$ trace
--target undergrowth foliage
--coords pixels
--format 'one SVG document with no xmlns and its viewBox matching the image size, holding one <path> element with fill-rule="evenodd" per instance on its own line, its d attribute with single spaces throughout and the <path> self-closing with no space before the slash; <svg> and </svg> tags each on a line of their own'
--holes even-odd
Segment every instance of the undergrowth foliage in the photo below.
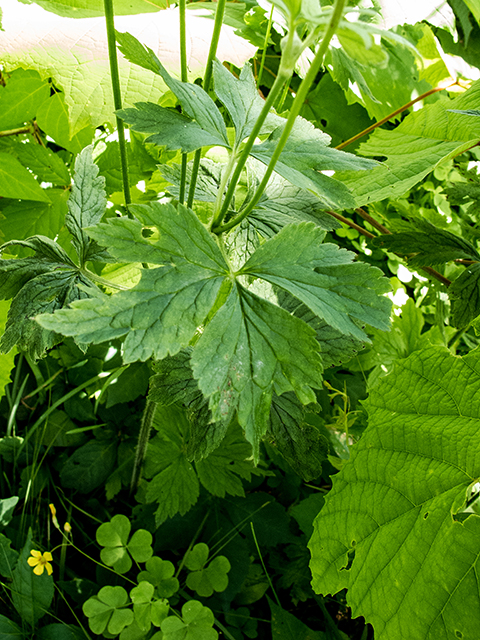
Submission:
<svg viewBox="0 0 480 640">
<path fill-rule="evenodd" d="M 454 81 L 445 63 L 449 32 L 426 22 L 381 30 L 376 10 L 307 1 L 275 1 L 269 6 L 215 3 L 213 34 L 201 82 L 188 82 L 185 1 L 178 8 L 180 74 L 170 72 L 153 50 L 128 33 L 115 32 L 112 0 L 105 0 L 105 19 L 117 131 L 114 137 L 110 119 L 95 130 L 106 104 L 91 103 L 91 122 L 81 129 L 69 119 L 69 99 L 79 91 L 45 70 L 44 58 L 5 56 L 0 86 L 0 259 L 1 385 L 0 570 L 7 609 L 0 614 L 0 636 L 68 640 L 94 635 L 123 640 L 209 640 L 265 637 L 369 640 L 476 640 L 480 623 L 478 564 L 480 542 L 478 513 L 480 364 L 477 333 L 480 315 L 480 291 L 477 150 L 480 139 L 479 82 Z M 216 59 L 218 38 L 231 25 L 261 51 L 239 69 Z M 461 35 L 465 60 L 479 41 L 476 7 L 454 2 L 450 30 Z M 116 44 L 132 81 L 165 88 L 158 102 L 132 101 L 118 74 Z M 100 14 L 94 3 L 58 1 L 39 5 L 79 20 Z M 143 1 L 115 3 L 116 14 L 141 13 Z"/>
</svg>

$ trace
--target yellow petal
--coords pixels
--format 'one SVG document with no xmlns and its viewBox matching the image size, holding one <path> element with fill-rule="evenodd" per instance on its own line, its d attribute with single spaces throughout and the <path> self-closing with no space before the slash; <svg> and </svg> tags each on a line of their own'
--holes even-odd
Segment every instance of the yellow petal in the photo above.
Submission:
<svg viewBox="0 0 480 640">
<path fill-rule="evenodd" d="M 27 559 L 27 563 L 32 567 L 33 567 L 39 564 L 40 562 L 41 561 L 37 558 L 31 557 Z"/>
<path fill-rule="evenodd" d="M 52 574 L 53 570 L 52 566 L 51 564 L 47 562 L 45 565 L 45 568 L 49 576 Z"/>
<path fill-rule="evenodd" d="M 40 551 L 36 550 L 31 550 L 30 554 L 36 558 L 40 558 L 42 555 L 42 553 Z"/>
<path fill-rule="evenodd" d="M 46 561 L 52 561 L 52 554 L 49 552 L 44 552 L 43 556 L 43 560 Z"/>
<path fill-rule="evenodd" d="M 37 575 L 42 575 L 44 570 L 44 565 L 42 564 L 38 564 L 33 570 L 33 572 Z"/>
</svg>

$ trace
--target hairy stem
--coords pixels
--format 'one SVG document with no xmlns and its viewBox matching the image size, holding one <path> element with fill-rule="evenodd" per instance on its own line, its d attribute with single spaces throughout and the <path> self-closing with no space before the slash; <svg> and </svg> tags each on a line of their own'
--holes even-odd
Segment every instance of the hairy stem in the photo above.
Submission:
<svg viewBox="0 0 480 640">
<path fill-rule="evenodd" d="M 26 133 L 30 133 L 33 134 L 34 130 L 33 124 L 28 126 L 26 126 L 13 129 L 9 130 L 0 131 L 0 137 L 4 137 Z"/>
<path fill-rule="evenodd" d="M 145 457 L 153 421 L 158 404 L 147 399 L 146 405 L 143 414 L 137 443 L 136 452 L 132 474 L 130 488 L 130 493 L 132 493 L 136 490 L 140 476 L 141 470 Z"/>
<path fill-rule="evenodd" d="M 114 21 L 113 0 L 104 0 L 109 57 L 112 87 L 114 100 L 114 104 L 116 111 L 120 110 L 122 106 L 120 83 L 118 67 Z M 132 217 L 128 210 L 128 206 L 131 202 L 131 198 L 128 174 L 128 164 L 124 125 L 122 120 L 117 115 L 116 119 L 118 135 L 122 176 L 125 203 L 129 217 Z"/>
<path fill-rule="evenodd" d="M 224 217 L 220 217 L 220 221 L 215 223 L 215 233 L 221 233 L 227 231 L 237 225 L 245 218 L 249 215 L 261 197 L 268 182 L 274 170 L 275 166 L 288 139 L 309 91 L 322 65 L 329 44 L 339 24 L 343 11 L 345 0 L 336 0 L 329 23 L 320 45 L 313 61 L 306 75 L 301 84 L 293 102 L 290 112 L 281 136 L 273 153 L 266 171 L 253 197 L 245 209 L 235 218 L 225 225 L 219 226 Z"/>
<path fill-rule="evenodd" d="M 203 82 L 203 88 L 206 93 L 209 93 L 213 71 L 213 62 L 215 58 L 223 20 L 226 0 L 218 0 L 216 10 L 214 28 L 210 45 Z M 193 204 L 198 173 L 201 156 L 201 149 L 198 149 L 195 154 L 192 168 L 192 172 L 187 204 L 188 208 L 192 208 Z"/>
</svg>

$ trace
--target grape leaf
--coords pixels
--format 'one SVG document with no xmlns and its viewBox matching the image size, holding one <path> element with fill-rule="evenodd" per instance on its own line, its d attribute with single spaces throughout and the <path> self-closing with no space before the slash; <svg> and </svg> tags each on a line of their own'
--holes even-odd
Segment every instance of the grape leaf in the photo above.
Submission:
<svg viewBox="0 0 480 640">
<path fill-rule="evenodd" d="M 394 198 L 402 195 L 420 181 L 440 163 L 449 159 L 476 145 L 480 139 L 480 119 L 463 114 L 449 112 L 451 107 L 462 110 L 478 106 L 480 90 L 480 82 L 476 81 L 467 91 L 451 101 L 439 101 L 409 115 L 394 130 L 376 129 L 367 142 L 359 146 L 359 152 L 364 155 L 374 157 L 386 157 L 385 163 L 369 172 L 341 172 L 336 175 L 354 194 L 356 207 L 388 198 Z"/>
<path fill-rule="evenodd" d="M 18 127 L 28 121 L 33 120 L 39 107 L 50 96 L 50 88 L 48 83 L 42 80 L 38 72 L 33 70 L 17 69 L 11 75 L 6 85 L 0 87 L 0 130 L 4 131 Z"/>
<path fill-rule="evenodd" d="M 313 587 L 317 593 L 335 593 L 347 587 L 347 599 L 354 617 L 362 615 L 373 624 L 377 640 L 400 640 L 406 637 L 434 640 L 475 637 L 480 621 L 479 583 L 476 562 L 479 552 L 480 518 L 463 512 L 470 488 L 480 475 L 478 435 L 480 378 L 480 360 L 475 352 L 460 359 L 441 347 L 414 352 L 407 360 L 399 361 L 391 374 L 379 382 L 366 402 L 370 423 L 342 471 L 334 477 L 333 486 L 315 523 L 315 531 L 311 540 Z"/>
<path fill-rule="evenodd" d="M 480 264 L 476 263 L 469 266 L 465 270 L 448 288 L 448 292 L 451 304 L 451 321 L 452 325 L 460 329 L 468 326 L 470 322 L 480 315 Z"/>
<path fill-rule="evenodd" d="M 115 126 L 114 105 L 111 88 L 105 20 L 103 16 L 80 20 L 54 15 L 33 4 L 26 6 L 16 3 L 6 3 L 2 19 L 4 31 L 0 32 L 0 44 L 2 52 L 2 62 L 8 70 L 22 66 L 37 70 L 44 77 L 50 77 L 65 91 L 65 101 L 70 113 L 70 135 L 73 136 L 89 125 L 95 127 L 107 122 Z M 178 52 L 179 10 L 175 7 L 150 14 L 146 20 L 144 14 L 116 16 L 116 28 L 145 38 L 171 72 L 180 74 L 180 62 Z M 119 57 L 119 69 L 124 107 L 131 107 L 140 100 L 157 102 L 166 89 L 162 79 L 130 63 L 123 57 Z M 188 69 L 190 80 L 203 75 L 215 21 L 188 10 L 186 18 L 186 36 L 189 43 Z M 255 48 L 242 38 L 236 35 L 232 26 L 222 25 L 217 54 L 218 59 L 227 60 L 239 67 L 255 53 Z"/>
</svg>

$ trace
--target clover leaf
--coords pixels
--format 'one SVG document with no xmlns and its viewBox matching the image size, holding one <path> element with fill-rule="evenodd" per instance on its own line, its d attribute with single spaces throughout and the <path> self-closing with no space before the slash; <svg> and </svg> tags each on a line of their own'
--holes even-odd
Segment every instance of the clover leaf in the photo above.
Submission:
<svg viewBox="0 0 480 640">
<path fill-rule="evenodd" d="M 107 565 L 112 567 L 119 573 L 125 573 L 129 571 L 132 565 L 131 557 L 138 562 L 144 562 L 152 556 L 153 552 L 151 545 L 152 541 L 152 536 L 147 530 L 139 530 L 135 532 L 128 543 L 128 539 L 131 527 L 129 519 L 125 516 L 120 514 L 114 516 L 110 522 L 102 524 L 97 530 L 96 535 L 97 542 L 105 548 L 101 550 L 100 556 L 102 561 Z"/>
<path fill-rule="evenodd" d="M 203 597 L 210 597 L 215 591 L 222 592 L 228 587 L 228 578 L 227 574 L 230 570 L 231 566 L 228 560 L 225 556 L 217 556 L 205 567 L 208 559 L 209 549 L 205 543 L 198 543 L 188 554 L 185 563 L 186 567 L 192 571 L 187 578 L 186 583 L 189 588 L 197 592 L 197 594 Z"/>
<path fill-rule="evenodd" d="M 171 596 L 178 591 L 179 587 L 178 579 L 174 577 L 175 567 L 170 561 L 166 561 L 157 556 L 155 556 L 146 561 L 146 570 L 139 573 L 137 578 L 139 582 L 146 581 L 155 587 L 157 597 L 166 598 Z"/>
<path fill-rule="evenodd" d="M 139 585 L 131 590 L 130 596 L 134 604 L 133 609 L 134 610 L 135 622 L 139 629 L 146 632 L 150 630 L 151 625 L 160 626 L 161 622 L 167 617 L 169 609 L 168 602 L 163 600 L 153 600 L 155 588 L 149 581 L 140 581 Z"/>
<path fill-rule="evenodd" d="M 124 608 L 128 601 L 128 595 L 124 588 L 119 586 L 106 586 L 101 589 L 96 596 L 91 597 L 83 604 L 83 612 L 89 619 L 89 625 L 92 632 L 100 635 L 106 630 L 111 634 L 118 635 L 125 627 L 133 622 L 134 614 L 132 610 Z"/>
<path fill-rule="evenodd" d="M 161 629 L 163 633 L 163 640 L 217 640 L 219 634 L 213 629 L 214 617 L 212 611 L 208 608 L 203 606 L 200 602 L 193 600 L 182 606 L 182 620 L 175 616 L 168 616 L 161 624 Z"/>
</svg>

